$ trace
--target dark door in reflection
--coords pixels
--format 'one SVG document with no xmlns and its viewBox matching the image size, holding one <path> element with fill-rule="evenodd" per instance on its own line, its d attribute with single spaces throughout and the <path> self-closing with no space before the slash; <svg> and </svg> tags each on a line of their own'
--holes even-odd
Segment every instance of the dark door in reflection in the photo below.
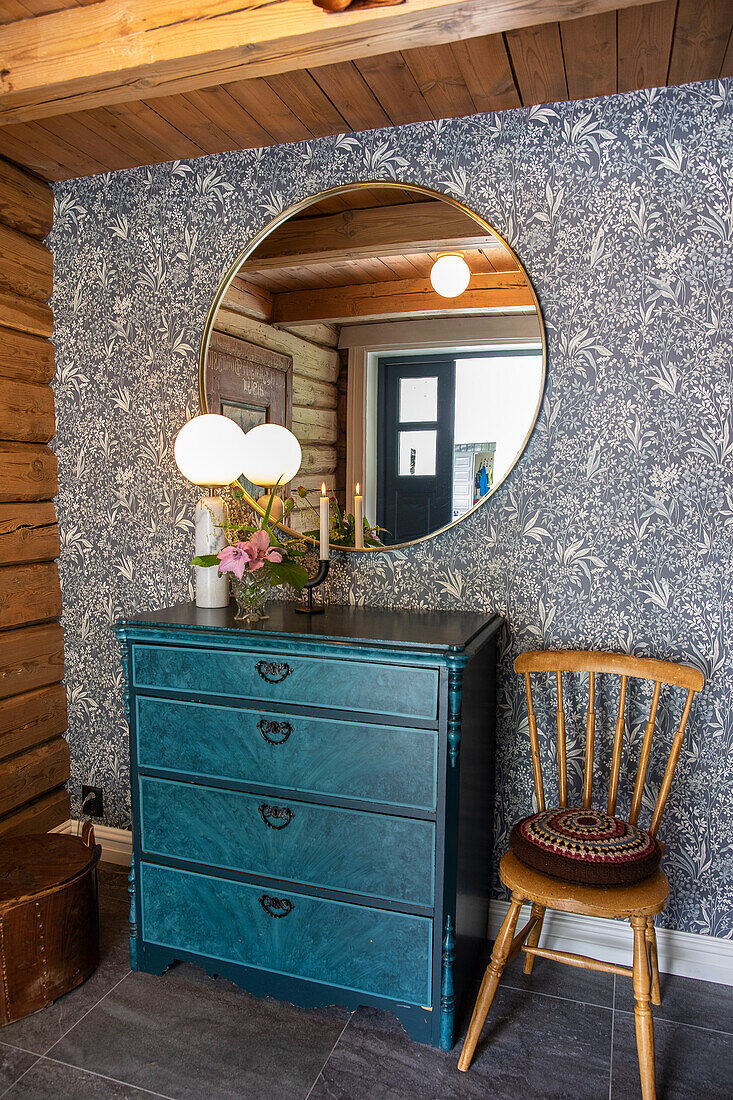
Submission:
<svg viewBox="0 0 733 1100">
<path fill-rule="evenodd" d="M 377 522 L 383 530 L 380 535 L 385 544 L 390 545 L 423 537 L 448 524 L 452 514 L 452 481 L 455 409 L 455 357 L 436 356 L 412 357 L 380 359 L 378 371 L 378 451 Z"/>
</svg>

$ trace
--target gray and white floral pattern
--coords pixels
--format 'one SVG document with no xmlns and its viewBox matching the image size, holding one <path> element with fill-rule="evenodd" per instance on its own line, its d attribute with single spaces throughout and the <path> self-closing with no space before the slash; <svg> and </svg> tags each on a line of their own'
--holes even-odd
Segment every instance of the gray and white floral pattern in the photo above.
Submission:
<svg viewBox="0 0 733 1100">
<path fill-rule="evenodd" d="M 670 928 L 733 936 L 733 668 L 731 664 L 733 492 L 733 82 L 723 81 L 337 137 L 108 174 L 55 185 L 54 296 L 62 576 L 74 796 L 82 779 L 104 787 L 109 825 L 129 823 L 129 776 L 119 654 L 110 627 L 119 616 L 188 598 L 194 492 L 177 473 L 172 456 L 173 435 L 197 409 L 197 353 L 207 310 L 220 277 L 247 240 L 281 209 L 321 189 L 351 180 L 390 179 L 423 184 L 456 197 L 488 219 L 517 250 L 538 290 L 549 339 L 549 380 L 540 418 L 523 459 L 495 496 L 454 531 L 404 552 L 337 561 L 331 598 L 406 608 L 474 608 L 507 616 L 501 647 L 497 757 L 496 853 L 503 852 L 512 822 L 530 810 L 532 796 L 524 699 L 510 664 L 517 652 L 530 647 L 596 647 L 680 659 L 703 668 L 709 684 L 695 706 L 663 826 L 673 897 L 663 920 Z M 631 757 L 637 751 L 650 698 L 642 692 L 631 697 Z M 552 756 L 552 693 L 540 684 L 538 710 L 546 751 Z M 574 785 L 581 775 L 582 720 L 571 724 L 570 766 Z M 614 700 L 601 688 L 598 724 L 612 730 Z M 669 738 L 680 706 L 663 705 L 661 727 Z M 658 780 L 662 747 L 654 754 L 650 778 Z"/>
</svg>

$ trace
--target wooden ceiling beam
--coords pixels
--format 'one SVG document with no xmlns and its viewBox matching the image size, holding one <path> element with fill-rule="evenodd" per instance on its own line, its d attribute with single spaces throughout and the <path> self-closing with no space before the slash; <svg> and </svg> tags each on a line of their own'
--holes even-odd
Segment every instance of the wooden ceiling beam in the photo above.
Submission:
<svg viewBox="0 0 733 1100">
<path fill-rule="evenodd" d="M 467 291 L 453 299 L 444 298 L 435 293 L 428 279 L 405 280 L 286 292 L 273 295 L 272 323 L 283 325 L 319 322 L 327 324 L 342 324 L 350 322 L 395 319 L 408 315 L 414 317 L 484 314 L 488 311 L 529 310 L 535 308 L 535 300 L 522 272 L 473 275 Z"/>
<path fill-rule="evenodd" d="M 444 0 L 407 0 L 401 5 L 351 9 L 337 13 L 326 12 L 308 0 L 282 0 L 264 5 L 258 0 L 104 0 L 86 7 L 76 7 L 0 27 L 0 123 L 19 122 L 119 103 L 174 94 L 260 76 L 269 76 L 424 46 L 431 46 L 640 4 L 641 0 Z"/>
<path fill-rule="evenodd" d="M 440 200 L 429 200 L 424 202 L 348 210 L 334 214 L 290 219 L 279 227 L 257 247 L 252 258 L 243 264 L 240 273 L 286 268 L 314 264 L 357 260 L 416 252 L 434 252 L 493 248 L 505 252 L 503 245 L 460 209 Z"/>
</svg>

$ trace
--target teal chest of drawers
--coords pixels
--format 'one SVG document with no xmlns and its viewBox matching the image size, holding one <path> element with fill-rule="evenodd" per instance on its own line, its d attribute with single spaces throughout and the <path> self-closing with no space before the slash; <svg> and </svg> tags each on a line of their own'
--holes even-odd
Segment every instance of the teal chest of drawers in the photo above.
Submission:
<svg viewBox="0 0 733 1100">
<path fill-rule="evenodd" d="M 275 603 L 263 623 L 247 628 L 233 621 L 233 609 L 201 610 L 190 604 L 131 618 L 115 628 L 123 647 L 130 729 L 133 826 L 131 952 L 133 968 L 159 974 L 176 960 L 189 960 L 258 994 L 306 1006 L 371 1004 L 394 1012 L 414 1039 L 447 1049 L 453 1046 L 455 1010 L 486 937 L 491 869 L 496 636 L 502 619 L 469 614 L 417 613 L 334 606 L 312 619 L 297 615 L 289 604 Z"/>
</svg>

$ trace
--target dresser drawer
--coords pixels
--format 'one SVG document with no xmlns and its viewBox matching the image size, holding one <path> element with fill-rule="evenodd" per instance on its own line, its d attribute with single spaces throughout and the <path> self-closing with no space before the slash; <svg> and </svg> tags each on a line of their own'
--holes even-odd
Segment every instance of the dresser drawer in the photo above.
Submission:
<svg viewBox="0 0 733 1100">
<path fill-rule="evenodd" d="M 433 810 L 436 803 L 437 735 L 436 731 L 374 725 L 357 722 L 168 700 L 138 695 L 136 705 L 138 766 L 220 780 L 247 781 L 276 788 Z"/>
<path fill-rule="evenodd" d="M 269 878 L 275 878 L 430 907 L 433 903 L 433 884 L 435 869 L 435 826 L 433 822 L 319 805 L 283 798 L 276 801 L 256 795 L 145 777 L 140 778 L 141 847 L 144 854 L 182 859 L 224 869 L 234 869 Z"/>
<path fill-rule="evenodd" d="M 279 891 L 267 886 L 245 884 L 142 862 L 140 866 L 142 909 L 142 936 L 145 941 L 178 950 L 416 1004 L 430 1006 L 432 942 L 431 919 Z"/>
<path fill-rule="evenodd" d="M 135 644 L 132 659 L 132 677 L 135 688 L 185 692 L 290 703 L 302 705 L 428 720 L 437 719 L 438 669 L 402 665 L 299 656 L 285 656 Z"/>
</svg>

